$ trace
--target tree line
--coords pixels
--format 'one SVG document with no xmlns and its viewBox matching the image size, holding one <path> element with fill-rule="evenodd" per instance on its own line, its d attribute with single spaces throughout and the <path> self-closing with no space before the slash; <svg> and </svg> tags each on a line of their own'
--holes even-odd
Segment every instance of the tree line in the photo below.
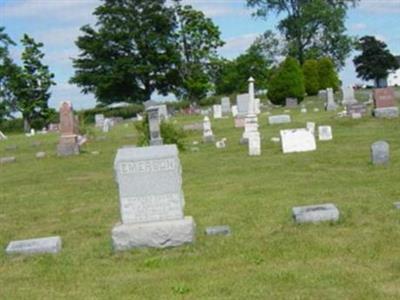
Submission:
<svg viewBox="0 0 400 300">
<path fill-rule="evenodd" d="M 150 99 L 154 92 L 164 95 L 172 93 L 179 100 L 187 100 L 195 104 L 210 94 L 225 95 L 242 92 L 247 89 L 247 79 L 251 76 L 255 77 L 258 89 L 268 89 L 271 100 L 280 103 L 284 96 L 296 96 L 300 99 L 306 94 L 314 95 L 322 88 L 331 87 L 337 89 L 339 82 L 336 72 L 343 67 L 346 59 L 354 47 L 364 53 L 355 62 L 359 76 L 365 79 L 381 78 L 394 68 L 396 60 L 381 56 L 380 70 L 364 67 L 371 62 L 367 55 L 379 55 L 379 50 L 390 56 L 384 44 L 373 44 L 375 51 L 367 51 L 372 40 L 364 38 L 355 43 L 355 39 L 346 34 L 345 21 L 347 9 L 357 4 L 358 0 L 307 0 L 303 1 L 281 0 L 247 0 L 248 7 L 255 10 L 254 16 L 267 18 L 273 13 L 283 16 L 277 26 L 278 32 L 267 31 L 258 37 L 245 52 L 234 59 L 228 60 L 218 55 L 218 49 L 224 45 L 219 28 L 202 12 L 189 5 L 183 5 L 180 0 L 151 0 L 103 0 L 93 13 L 96 18 L 95 26 L 84 25 L 76 42 L 80 54 L 72 60 L 75 72 L 70 81 L 81 89 L 82 93 L 94 95 L 99 105 L 106 105 L 117 102 L 141 103 Z M 16 45 L 5 32 L 5 28 L 0 28 L 0 118 L 11 117 L 17 111 L 23 115 L 26 131 L 31 125 L 32 121 L 39 118 L 46 119 L 52 112 L 47 105 L 54 76 L 43 62 L 42 45 L 25 34 L 21 41 L 25 49 L 21 57 L 22 65 L 18 66 L 10 57 L 9 48 Z"/>
</svg>

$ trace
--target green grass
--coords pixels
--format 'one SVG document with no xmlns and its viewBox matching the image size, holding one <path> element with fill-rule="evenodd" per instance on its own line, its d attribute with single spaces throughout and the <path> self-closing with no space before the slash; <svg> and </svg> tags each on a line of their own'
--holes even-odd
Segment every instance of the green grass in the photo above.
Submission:
<svg viewBox="0 0 400 300">
<path fill-rule="evenodd" d="M 322 104 L 308 98 L 309 113 L 301 114 L 297 108 L 292 110 L 293 123 L 283 126 L 268 126 L 265 113 L 259 116 L 260 129 L 263 137 L 261 157 L 249 157 L 245 146 L 238 145 L 242 130 L 233 128 L 233 119 L 212 120 L 214 135 L 228 138 L 227 149 L 216 149 L 214 145 L 199 144 L 200 152 L 187 151 L 180 154 L 183 171 L 183 187 L 186 201 L 185 214 L 193 216 L 197 224 L 196 244 L 163 250 L 149 249 L 112 253 L 110 231 L 119 218 L 119 206 L 112 165 L 118 147 L 136 142 L 126 136 L 134 131 L 133 124 L 118 126 L 108 133 L 105 141 L 90 141 L 78 157 L 57 158 L 55 149 L 58 137 L 53 134 L 28 138 L 17 134 L 0 143 L 0 156 L 17 156 L 17 163 L 0 166 L 0 246 L 4 249 L 10 240 L 56 235 L 63 238 L 63 251 L 57 255 L 27 256 L 8 256 L 0 250 L 0 299 L 368 299 L 400 299 L 400 211 L 393 208 L 393 202 L 400 201 L 400 120 L 380 120 L 369 117 L 359 120 L 335 118 L 335 114 L 322 111 Z M 279 145 L 270 141 L 283 128 L 304 127 L 306 121 L 314 121 L 320 125 L 333 125 L 334 141 L 319 142 L 316 152 L 283 155 Z M 291 217 L 291 208 L 296 205 L 318 204 L 334 202 L 341 211 L 341 221 L 335 224 L 295 225 Z M 381 139 L 387 140 L 392 148 L 390 166 L 376 167 L 370 163 L 370 144 Z M 229 224 L 234 232 L 230 237 L 205 237 L 205 226 Z M 200 121 L 201 117 L 176 117 L 179 125 Z M 50 156 L 42 160 L 35 159 L 35 152 L 45 150 Z M 186 142 L 201 141 L 201 133 L 191 133 Z M 6 145 L 18 144 L 16 151 L 5 151 Z M 42 146 L 32 147 L 32 141 L 42 141 Z M 90 151 L 100 151 L 100 155 L 92 155 Z M 321 112 L 313 112 L 313 107 L 319 107 Z M 278 108 L 274 114 L 284 111 Z"/>
</svg>

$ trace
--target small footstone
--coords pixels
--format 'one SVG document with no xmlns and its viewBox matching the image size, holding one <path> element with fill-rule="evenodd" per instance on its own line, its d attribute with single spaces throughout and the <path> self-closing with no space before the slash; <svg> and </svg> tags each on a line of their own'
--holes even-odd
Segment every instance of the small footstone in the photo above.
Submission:
<svg viewBox="0 0 400 300">
<path fill-rule="evenodd" d="M 396 202 L 395 201 L 394 206 L 396 209 L 400 209 L 400 202 Z"/>
<path fill-rule="evenodd" d="M 14 157 L 4 157 L 0 158 L 0 164 L 3 164 L 12 163 L 16 162 L 16 158 Z"/>
<path fill-rule="evenodd" d="M 230 227 L 227 225 L 222 225 L 218 226 L 214 226 L 208 227 L 205 229 L 205 234 L 208 235 L 230 235 L 231 233 Z"/>
<path fill-rule="evenodd" d="M 296 223 L 315 223 L 325 221 L 338 221 L 340 215 L 339 211 L 334 204 L 323 204 L 319 205 L 315 205 L 296 207 L 292 207 L 293 217 Z"/>
<path fill-rule="evenodd" d="M 36 154 L 36 158 L 39 159 L 45 158 L 46 156 L 46 152 L 37 152 Z"/>
<path fill-rule="evenodd" d="M 58 253 L 61 249 L 62 242 L 60 236 L 52 236 L 54 237 L 49 237 L 33 239 L 13 241 L 10 242 L 6 249 L 6 254 L 13 254 L 15 253 L 22 254 L 49 253 Z"/>
<path fill-rule="evenodd" d="M 91 154 L 94 155 L 98 155 L 101 153 L 98 151 L 92 151 Z"/>
</svg>

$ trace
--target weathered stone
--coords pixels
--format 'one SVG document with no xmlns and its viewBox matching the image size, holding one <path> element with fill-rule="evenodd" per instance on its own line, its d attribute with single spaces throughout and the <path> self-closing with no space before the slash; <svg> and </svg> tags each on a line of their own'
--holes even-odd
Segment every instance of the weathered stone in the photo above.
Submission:
<svg viewBox="0 0 400 300">
<path fill-rule="evenodd" d="M 331 126 L 319 126 L 318 128 L 318 132 L 319 140 L 322 141 L 328 141 L 333 139 L 332 133 L 332 129 Z"/>
<path fill-rule="evenodd" d="M 249 156 L 257 156 L 261 155 L 261 140 L 260 133 L 257 131 L 253 131 L 248 134 L 248 150 Z"/>
<path fill-rule="evenodd" d="M 36 155 L 37 160 L 38 159 L 42 159 L 46 157 L 46 152 L 44 152 L 40 151 L 42 152 L 37 152 Z"/>
<path fill-rule="evenodd" d="M 300 129 L 296 129 L 282 130 L 280 131 L 282 146 L 283 153 L 303 152 L 310 151 L 315 151 L 316 147 L 315 136 L 307 129 L 302 128 Z"/>
<path fill-rule="evenodd" d="M 380 141 L 373 143 L 371 147 L 371 155 L 372 163 L 375 165 L 387 164 L 389 162 L 390 154 L 390 148 L 388 143 L 384 141 Z"/>
<path fill-rule="evenodd" d="M 374 89 L 373 92 L 374 107 L 377 108 L 387 108 L 394 107 L 396 106 L 394 89 L 390 87 L 386 88 L 382 88 Z"/>
<path fill-rule="evenodd" d="M 285 106 L 288 108 L 293 108 L 298 106 L 298 99 L 296 98 L 286 98 L 285 101 Z"/>
<path fill-rule="evenodd" d="M 315 112 L 319 112 L 320 111 L 319 108 L 314 108 L 313 111 Z"/>
<path fill-rule="evenodd" d="M 243 116 L 247 115 L 249 106 L 249 94 L 241 94 L 237 95 L 237 104 L 238 114 Z"/>
<path fill-rule="evenodd" d="M 328 88 L 326 91 L 326 100 L 325 109 L 328 111 L 335 111 L 337 108 L 337 104 L 335 103 L 333 90 L 332 88 Z"/>
<path fill-rule="evenodd" d="M 269 124 L 280 124 L 289 123 L 291 122 L 291 118 L 290 115 L 275 115 L 273 116 L 268 116 Z"/>
<path fill-rule="evenodd" d="M 235 128 L 244 128 L 245 126 L 245 117 L 240 115 L 237 115 L 234 119 L 235 124 Z"/>
<path fill-rule="evenodd" d="M 373 113 L 374 117 L 381 118 L 398 118 L 399 116 L 399 108 L 397 107 L 387 107 L 383 108 L 375 108 L 373 111 Z"/>
<path fill-rule="evenodd" d="M 396 202 L 395 201 L 394 206 L 396 209 L 400 209 L 400 202 Z"/>
<path fill-rule="evenodd" d="M 335 222 L 339 220 L 339 215 L 340 215 L 339 211 L 334 204 L 322 204 L 320 205 L 314 205 L 297 207 L 293 207 L 292 211 L 293 213 L 293 217 L 296 223 L 310 223 L 308 222 L 314 223 L 326 221 L 333 221 Z"/>
<path fill-rule="evenodd" d="M 307 122 L 306 124 L 306 128 L 314 135 L 315 135 L 315 129 L 316 125 L 315 122 Z"/>
<path fill-rule="evenodd" d="M 217 149 L 222 149 L 226 147 L 226 138 L 225 138 L 221 139 L 222 140 L 216 142 L 215 144 Z"/>
<path fill-rule="evenodd" d="M 367 106 L 363 103 L 354 103 L 356 104 L 352 104 L 346 105 L 346 109 L 348 116 L 352 116 L 355 114 L 359 114 L 362 116 L 366 115 L 367 111 Z"/>
<path fill-rule="evenodd" d="M 5 150 L 9 151 L 13 151 L 17 150 L 18 146 L 17 148 L 17 145 L 7 145 L 5 148 Z"/>
<path fill-rule="evenodd" d="M 203 120 L 203 142 L 208 143 L 214 142 L 214 137 L 211 126 L 211 123 L 208 117 L 206 115 Z"/>
<path fill-rule="evenodd" d="M 280 138 L 278 137 L 273 137 L 272 136 L 271 141 L 275 143 L 279 143 L 280 142 Z"/>
<path fill-rule="evenodd" d="M 229 115 L 231 113 L 231 109 L 230 98 L 228 97 L 224 97 L 221 99 L 221 103 L 222 113 L 224 115 Z"/>
<path fill-rule="evenodd" d="M 59 142 L 57 146 L 57 152 L 59 156 L 63 156 L 76 155 L 80 152 L 77 133 L 78 133 L 78 127 L 79 127 L 77 118 L 74 117 L 72 105 L 69 101 L 65 101 L 61 103 L 60 110 L 60 134 L 61 134 Z"/>
<path fill-rule="evenodd" d="M 154 107 L 147 108 L 149 124 L 150 138 L 150 145 L 155 146 L 164 144 L 161 136 L 160 127 L 160 120 L 158 108 Z"/>
<path fill-rule="evenodd" d="M 238 109 L 236 105 L 233 105 L 231 108 L 231 112 L 233 117 L 235 118 L 238 114 Z"/>
<path fill-rule="evenodd" d="M 5 135 L 4 134 L 1 130 L 0 133 L 0 140 L 7 140 L 7 136 Z"/>
<path fill-rule="evenodd" d="M 254 101 L 255 111 L 256 115 L 260 114 L 261 112 L 261 102 L 259 98 L 255 98 Z"/>
<path fill-rule="evenodd" d="M 307 113 L 307 109 L 305 108 L 301 108 L 300 112 L 301 110 L 301 113 Z"/>
<path fill-rule="evenodd" d="M 354 90 L 352 86 L 347 86 L 349 87 L 343 87 L 342 90 L 343 98 L 342 103 L 343 105 L 347 105 L 356 104 L 357 102 L 354 95 Z"/>
<path fill-rule="evenodd" d="M 222 110 L 221 105 L 213 105 L 213 117 L 214 119 L 218 119 L 222 118 Z"/>
<path fill-rule="evenodd" d="M 195 224 L 192 218 L 183 216 L 184 198 L 182 189 L 181 168 L 176 145 L 162 145 L 138 148 L 119 148 L 114 164 L 119 191 L 122 224 L 115 226 L 112 232 L 113 245 L 115 250 L 124 250 L 141 247 L 156 247 L 161 248 L 194 242 Z"/>
<path fill-rule="evenodd" d="M 227 225 L 218 225 L 220 226 L 215 226 L 207 227 L 205 230 L 205 234 L 208 235 L 231 235 L 231 230 L 229 226 Z"/>
<path fill-rule="evenodd" d="M 54 237 L 49 237 L 33 239 L 23 240 L 14 241 L 10 242 L 6 249 L 6 254 L 28 254 L 51 253 L 57 253 L 61 251 L 62 244 L 60 236 L 52 236 Z"/>
<path fill-rule="evenodd" d="M 0 158 L 0 164 L 5 164 L 12 163 L 16 162 L 16 158 L 14 157 L 4 157 Z"/>
<path fill-rule="evenodd" d="M 183 126 L 183 130 L 186 131 L 203 131 L 203 124 L 202 122 L 198 122 L 198 123 L 187 124 Z"/>
<path fill-rule="evenodd" d="M 95 127 L 98 128 L 103 128 L 105 118 L 103 114 L 96 114 L 95 117 Z"/>
</svg>

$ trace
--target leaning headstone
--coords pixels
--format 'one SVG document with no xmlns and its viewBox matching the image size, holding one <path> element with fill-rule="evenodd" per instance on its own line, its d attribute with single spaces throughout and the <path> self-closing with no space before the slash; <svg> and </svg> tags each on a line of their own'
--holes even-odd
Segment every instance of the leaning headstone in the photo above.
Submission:
<svg viewBox="0 0 400 300">
<path fill-rule="evenodd" d="M 1 157 L 0 160 L 0 164 L 5 164 L 12 163 L 16 162 L 16 158 L 14 157 Z"/>
<path fill-rule="evenodd" d="M 218 225 L 220 226 L 215 226 L 207 227 L 205 230 L 205 234 L 208 235 L 229 235 L 231 234 L 231 230 L 229 226 L 227 225 Z"/>
<path fill-rule="evenodd" d="M 269 116 L 268 118 L 269 124 L 280 124 L 289 123 L 291 122 L 291 118 L 290 115 L 276 115 L 274 116 Z"/>
<path fill-rule="evenodd" d="M 372 163 L 375 165 L 387 164 L 389 162 L 390 154 L 390 148 L 388 143 L 384 141 L 380 141 L 373 143 L 371 147 L 371 155 Z"/>
<path fill-rule="evenodd" d="M 300 129 L 294 129 L 282 130 L 280 131 L 282 147 L 283 153 L 304 152 L 311 151 L 315 151 L 316 147 L 315 136 L 307 129 L 302 128 Z"/>
<path fill-rule="evenodd" d="M 231 113 L 231 109 L 230 98 L 228 97 L 224 97 L 221 99 L 221 103 L 222 113 L 224 115 L 229 115 Z"/>
<path fill-rule="evenodd" d="M 325 107 L 326 111 L 335 111 L 337 108 L 337 104 L 335 103 L 333 89 L 331 88 L 327 88 L 326 91 L 326 102 Z"/>
<path fill-rule="evenodd" d="M 352 86 L 347 86 L 349 87 L 343 87 L 342 90 L 343 97 L 342 104 L 345 105 L 349 105 L 358 103 L 356 99 L 355 98 L 354 94 L 354 90 Z"/>
<path fill-rule="evenodd" d="M 195 232 L 195 224 L 192 217 L 185 217 L 183 213 L 184 199 L 182 188 L 181 168 L 176 145 L 162 145 L 137 148 L 123 148 L 118 150 L 114 164 L 119 191 L 120 207 L 122 224 L 116 225 L 112 231 L 112 242 L 115 250 L 127 250 L 133 248 L 151 247 L 162 248 L 194 242 Z"/>
<path fill-rule="evenodd" d="M 319 126 L 318 128 L 318 132 L 319 140 L 322 141 L 328 141 L 333 139 L 332 130 L 331 126 Z"/>
<path fill-rule="evenodd" d="M 160 121 L 158 108 L 154 107 L 151 107 L 147 109 L 149 125 L 150 137 L 150 145 L 154 146 L 163 144 L 163 141 L 161 136 L 160 127 Z"/>
<path fill-rule="evenodd" d="M 65 101 L 61 103 L 60 112 L 60 139 L 57 148 L 57 152 L 59 156 L 63 156 L 76 155 L 80 152 L 78 141 L 77 130 L 76 118 L 74 117 L 72 105 L 69 101 Z"/>
<path fill-rule="evenodd" d="M 0 131 L 0 140 L 7 140 L 7 136 L 4 135 L 3 132 Z"/>
<path fill-rule="evenodd" d="M 221 105 L 213 105 L 213 117 L 214 119 L 218 119 L 222 118 L 222 110 Z"/>
<path fill-rule="evenodd" d="M 57 253 L 61 251 L 62 243 L 60 236 L 51 236 L 53 237 L 38 238 L 34 239 L 11 241 L 8 245 L 6 249 L 6 254 L 29 254 L 52 253 Z"/>
<path fill-rule="evenodd" d="M 378 118 L 395 118 L 399 116 L 399 109 L 396 104 L 395 99 L 395 93 L 393 88 L 381 88 L 379 89 L 374 89 L 373 93 L 374 107 L 373 115 Z"/>
<path fill-rule="evenodd" d="M 326 221 L 331 221 L 335 222 L 339 220 L 340 215 L 339 211 L 335 205 L 328 203 L 330 204 L 313 205 L 307 206 L 293 207 L 292 210 L 294 219 L 296 223 L 316 223 Z"/>
<path fill-rule="evenodd" d="M 95 117 L 95 127 L 98 128 L 103 128 L 103 125 L 105 118 L 103 114 L 96 114 Z"/>
<path fill-rule="evenodd" d="M 214 142 L 214 137 L 211 126 L 211 123 L 208 117 L 206 115 L 203 120 L 203 142 L 208 143 Z"/>
<path fill-rule="evenodd" d="M 298 99 L 296 98 L 286 98 L 285 102 L 285 106 L 288 108 L 294 108 L 298 106 Z"/>
</svg>

